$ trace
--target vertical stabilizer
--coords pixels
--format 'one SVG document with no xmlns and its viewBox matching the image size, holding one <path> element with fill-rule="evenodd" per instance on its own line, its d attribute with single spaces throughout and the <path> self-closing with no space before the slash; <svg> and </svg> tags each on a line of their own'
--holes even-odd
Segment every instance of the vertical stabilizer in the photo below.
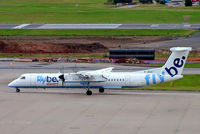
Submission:
<svg viewBox="0 0 200 134">
<path fill-rule="evenodd" d="M 163 67 L 162 68 L 161 70 L 166 74 L 171 75 L 169 76 L 174 77 L 176 75 L 181 75 L 183 70 L 184 66 L 185 63 L 189 53 L 192 49 L 191 47 L 172 47 L 174 48 L 170 48 L 170 49 L 172 52 L 170 56 Z"/>
</svg>

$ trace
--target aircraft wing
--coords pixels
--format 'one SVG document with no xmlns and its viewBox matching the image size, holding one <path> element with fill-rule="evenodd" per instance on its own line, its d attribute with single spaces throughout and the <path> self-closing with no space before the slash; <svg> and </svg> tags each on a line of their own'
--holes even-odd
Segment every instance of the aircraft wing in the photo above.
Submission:
<svg viewBox="0 0 200 134">
<path fill-rule="evenodd" d="M 99 77 L 100 79 L 100 77 L 104 79 L 107 79 L 102 75 L 105 73 L 107 73 L 111 72 L 114 67 L 108 67 L 110 68 L 106 68 L 93 71 L 80 71 L 75 74 L 83 79 L 91 79 L 97 77 Z"/>
<path fill-rule="evenodd" d="M 115 68 L 113 67 L 107 67 L 109 68 L 100 69 L 95 71 L 95 72 L 102 73 L 106 73 L 110 72 Z"/>
</svg>

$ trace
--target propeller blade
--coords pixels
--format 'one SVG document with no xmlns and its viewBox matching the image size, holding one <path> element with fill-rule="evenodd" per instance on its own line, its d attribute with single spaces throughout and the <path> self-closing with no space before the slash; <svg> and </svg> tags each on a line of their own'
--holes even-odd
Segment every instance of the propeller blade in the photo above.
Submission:
<svg viewBox="0 0 200 134">
<path fill-rule="evenodd" d="M 64 75 L 64 74 L 60 75 L 59 77 L 62 81 L 62 87 L 63 85 L 65 80 Z"/>
</svg>

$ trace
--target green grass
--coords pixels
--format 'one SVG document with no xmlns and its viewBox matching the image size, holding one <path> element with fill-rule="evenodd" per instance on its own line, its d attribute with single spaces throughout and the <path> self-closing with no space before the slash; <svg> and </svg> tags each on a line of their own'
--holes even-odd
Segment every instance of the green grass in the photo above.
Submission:
<svg viewBox="0 0 200 134">
<path fill-rule="evenodd" d="M 183 75 L 185 76 L 181 79 L 171 82 L 164 83 L 163 85 L 159 84 L 146 87 L 140 88 L 135 88 L 137 89 L 152 90 L 170 90 L 185 91 L 200 91 L 200 75 L 198 74 L 194 75 Z"/>
<path fill-rule="evenodd" d="M 0 29 L 0 36 L 188 36 L 198 31 L 196 30 L 168 30 L 166 29 L 167 30 L 160 29 L 162 30 L 146 29 L 95 29 L 77 30 L 47 30 L 29 29 Z"/>
<path fill-rule="evenodd" d="M 161 52 L 156 52 L 155 55 L 155 59 L 164 58 L 168 58 L 170 56 L 171 52 L 168 50 L 169 51 Z M 189 53 L 188 57 L 190 58 L 194 58 L 195 56 L 195 58 L 200 57 L 200 52 L 198 51 L 193 51 Z"/>
<path fill-rule="evenodd" d="M 168 58 L 171 53 L 170 50 L 169 52 L 161 53 L 156 52 L 155 57 L 156 55 L 155 59 L 164 58 Z M 194 51 L 190 52 L 188 57 L 191 58 L 199 58 L 200 56 L 200 52 L 198 51 Z M 187 68 L 200 68 L 200 63 L 186 63 L 185 66 Z M 146 66 L 149 66 L 160 67 L 164 65 L 164 63 L 159 63 L 157 64 L 150 64 Z"/>
<path fill-rule="evenodd" d="M 50 58 L 55 57 L 60 58 L 58 57 L 71 58 L 83 58 L 87 57 L 92 58 L 107 58 L 108 56 L 108 54 L 102 53 L 94 53 L 86 54 L 88 53 L 83 54 L 85 53 L 77 54 L 79 53 L 75 54 L 77 53 L 73 54 L 75 53 L 71 54 L 12 54 L 0 53 L 0 58 L 17 58 L 32 57 L 46 57 Z M 200 68 L 200 64 L 199 63 L 197 64 L 192 64 L 192 63 L 190 64 L 186 63 L 185 66 L 185 68 Z M 165 64 L 148 64 L 144 66 L 158 67 L 161 67 Z"/>
<path fill-rule="evenodd" d="M 1 15 L 0 23 L 200 23 L 200 6 L 194 7 L 182 7 L 178 8 L 174 7 L 169 7 L 162 5 L 156 4 L 158 5 L 142 5 L 138 7 L 123 9 L 118 9 L 113 6 L 104 5 L 105 0 L 0 0 L 0 17 Z"/>
<path fill-rule="evenodd" d="M 184 67 L 187 68 L 200 68 L 200 63 L 186 63 Z M 147 66 L 160 67 L 161 67 L 165 64 L 160 63 L 158 64 L 150 64 Z"/>
<path fill-rule="evenodd" d="M 58 57 L 73 58 L 82 58 L 86 57 L 95 58 L 105 58 L 107 55 L 103 53 L 97 53 L 83 54 L 85 53 L 79 54 L 73 54 L 75 53 L 71 54 L 12 54 L 0 53 L 0 58 L 9 58 L 7 57 L 12 58 L 16 58 L 31 57 L 47 57 L 52 58 L 50 57 L 55 57 L 60 58 Z"/>
<path fill-rule="evenodd" d="M 191 63 L 189 64 L 185 64 L 185 68 L 200 68 L 200 63 L 193 64 Z"/>
</svg>

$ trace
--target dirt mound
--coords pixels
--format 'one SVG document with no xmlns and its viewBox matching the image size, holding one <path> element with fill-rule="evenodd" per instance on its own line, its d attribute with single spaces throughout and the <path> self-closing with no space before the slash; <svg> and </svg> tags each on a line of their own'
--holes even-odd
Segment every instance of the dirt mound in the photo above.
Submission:
<svg viewBox="0 0 200 134">
<path fill-rule="evenodd" d="M 0 41 L 0 52 L 3 53 L 86 53 L 91 52 L 106 52 L 108 49 L 103 45 L 97 42 L 89 43 L 52 43 L 34 42 L 18 42 L 20 41 L 14 42 L 16 41 L 8 42 Z"/>
<path fill-rule="evenodd" d="M 107 48 L 119 48 L 119 45 L 121 48 L 128 49 L 132 49 L 136 48 L 136 45 L 145 44 L 153 42 L 163 41 L 167 40 L 171 40 L 175 37 L 156 36 L 0 36 L 0 41 L 9 42 L 37 42 L 51 44 L 60 44 L 66 43 L 70 45 L 71 44 L 81 44 L 85 45 L 88 44 L 99 43 L 103 45 Z"/>
<path fill-rule="evenodd" d="M 171 37 L 155 36 L 102 36 L 0 36 L 0 53 L 103 53 L 108 52 L 108 47 L 109 49 L 118 48 L 131 49 L 140 48 L 140 44 L 146 45 L 146 43 L 154 42 L 166 40 L 171 40 L 172 38 Z"/>
</svg>

